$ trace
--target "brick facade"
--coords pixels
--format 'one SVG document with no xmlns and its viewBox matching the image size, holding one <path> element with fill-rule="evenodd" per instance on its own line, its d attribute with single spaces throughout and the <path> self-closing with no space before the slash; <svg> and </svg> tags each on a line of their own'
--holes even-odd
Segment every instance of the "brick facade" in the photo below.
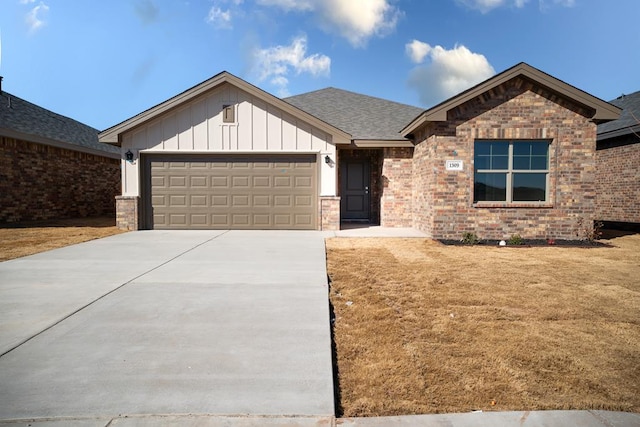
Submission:
<svg viewBox="0 0 640 427">
<path fill-rule="evenodd" d="M 340 197 L 330 196 L 320 196 L 319 229 L 322 230 L 340 230 Z"/>
<path fill-rule="evenodd" d="M 383 154 L 382 177 L 382 191 L 380 201 L 380 225 L 387 227 L 412 227 L 413 200 L 412 196 L 413 180 L 413 147 L 403 147 L 401 148 L 384 148 Z"/>
<path fill-rule="evenodd" d="M 116 225 L 120 230 L 135 231 L 140 229 L 140 201 L 138 196 L 118 196 L 115 198 L 116 202 Z"/>
<path fill-rule="evenodd" d="M 618 141 L 612 141 L 596 151 L 596 186 L 597 200 L 596 219 L 603 221 L 640 223 L 640 138 L 636 135 L 632 134 L 624 136 L 624 140 Z"/>
<path fill-rule="evenodd" d="M 449 122 L 424 125 L 416 135 L 418 143 L 414 152 L 413 226 L 438 239 L 461 239 L 463 232 L 473 232 L 483 239 L 504 239 L 517 233 L 525 238 L 547 238 L 570 239 L 580 238 L 576 231 L 579 217 L 588 223 L 595 217 L 595 153 L 596 125 L 588 119 L 593 114 L 563 100 L 526 80 L 518 78 L 509 81 L 449 112 Z M 498 203 L 473 204 L 474 175 L 473 162 L 473 148 L 475 139 L 541 139 L 550 141 L 549 201 L 539 206 Z M 445 171 L 445 160 L 463 160 L 464 171 Z"/>
<path fill-rule="evenodd" d="M 115 215 L 115 197 L 120 191 L 120 160 L 5 137 L 0 137 L 0 213 L 0 222 L 12 222 L 106 215 Z"/>
</svg>

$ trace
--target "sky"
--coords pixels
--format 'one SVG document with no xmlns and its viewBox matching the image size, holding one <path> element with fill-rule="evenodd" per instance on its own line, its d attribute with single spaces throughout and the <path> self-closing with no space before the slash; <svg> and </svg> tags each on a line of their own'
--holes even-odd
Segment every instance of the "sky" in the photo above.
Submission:
<svg viewBox="0 0 640 427">
<path fill-rule="evenodd" d="M 0 74 L 4 91 L 103 131 L 225 70 L 280 98 L 329 87 L 334 87 L 420 107 L 426 109 L 522 61 L 606 101 L 640 90 L 640 28 L 636 22 L 640 12 L 640 0 L 108 0 L 0 0 Z"/>
</svg>

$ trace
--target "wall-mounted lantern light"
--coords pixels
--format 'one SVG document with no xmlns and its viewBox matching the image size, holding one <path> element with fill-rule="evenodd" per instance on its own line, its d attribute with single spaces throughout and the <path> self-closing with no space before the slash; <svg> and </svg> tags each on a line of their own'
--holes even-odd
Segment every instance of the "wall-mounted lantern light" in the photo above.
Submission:
<svg viewBox="0 0 640 427">
<path fill-rule="evenodd" d="M 130 162 L 133 161 L 134 155 L 131 151 L 132 150 L 128 150 L 125 154 L 125 159 Z"/>
<path fill-rule="evenodd" d="M 326 155 L 324 161 L 325 159 L 325 163 L 327 164 L 331 164 L 331 159 L 329 155 Z"/>
</svg>

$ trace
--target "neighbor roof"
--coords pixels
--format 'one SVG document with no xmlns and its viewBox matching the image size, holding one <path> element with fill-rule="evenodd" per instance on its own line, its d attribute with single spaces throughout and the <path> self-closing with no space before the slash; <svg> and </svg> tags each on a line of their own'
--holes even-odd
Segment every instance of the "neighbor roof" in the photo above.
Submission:
<svg viewBox="0 0 640 427">
<path fill-rule="evenodd" d="M 618 119 L 621 111 L 618 107 L 591 95 L 527 64 L 522 62 L 455 96 L 427 110 L 402 129 L 401 133 L 406 136 L 412 133 L 425 122 L 447 121 L 447 112 L 503 84 L 517 77 L 524 77 L 567 99 L 594 110 L 594 115 L 590 118 L 597 123 Z"/>
<path fill-rule="evenodd" d="M 598 140 L 600 140 L 632 133 L 640 134 L 640 90 L 631 94 L 622 96 L 609 102 L 623 110 L 619 119 L 599 125 L 597 130 L 598 134 Z"/>
<path fill-rule="evenodd" d="M 351 136 L 342 130 L 298 108 L 239 78 L 228 72 L 224 71 L 207 80 L 135 116 L 101 132 L 98 139 L 102 142 L 113 144 L 121 144 L 121 135 L 169 111 L 174 109 L 219 86 L 226 83 L 233 85 L 254 96 L 279 108 L 283 111 L 337 137 L 337 143 L 347 143 L 351 140 Z"/>
<path fill-rule="evenodd" d="M 0 95 L 0 135 L 58 147 L 116 158 L 120 157 L 120 149 L 98 142 L 98 130 L 65 116 L 52 112 L 4 91 Z"/>
<path fill-rule="evenodd" d="M 353 140 L 386 141 L 408 141 L 398 131 L 425 109 L 335 88 L 327 88 L 286 98 L 285 101 L 315 116 L 352 135 Z"/>
</svg>

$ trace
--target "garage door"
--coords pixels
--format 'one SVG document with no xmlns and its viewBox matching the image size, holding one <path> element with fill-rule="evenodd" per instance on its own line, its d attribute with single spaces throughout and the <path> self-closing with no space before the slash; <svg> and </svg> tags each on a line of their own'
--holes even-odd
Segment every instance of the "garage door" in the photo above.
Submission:
<svg viewBox="0 0 640 427">
<path fill-rule="evenodd" d="M 151 228 L 162 229 L 316 229 L 317 201 L 316 155 L 248 156 L 148 156 L 145 160 L 145 169 L 149 175 L 147 182 L 148 193 L 145 216 Z"/>
</svg>

